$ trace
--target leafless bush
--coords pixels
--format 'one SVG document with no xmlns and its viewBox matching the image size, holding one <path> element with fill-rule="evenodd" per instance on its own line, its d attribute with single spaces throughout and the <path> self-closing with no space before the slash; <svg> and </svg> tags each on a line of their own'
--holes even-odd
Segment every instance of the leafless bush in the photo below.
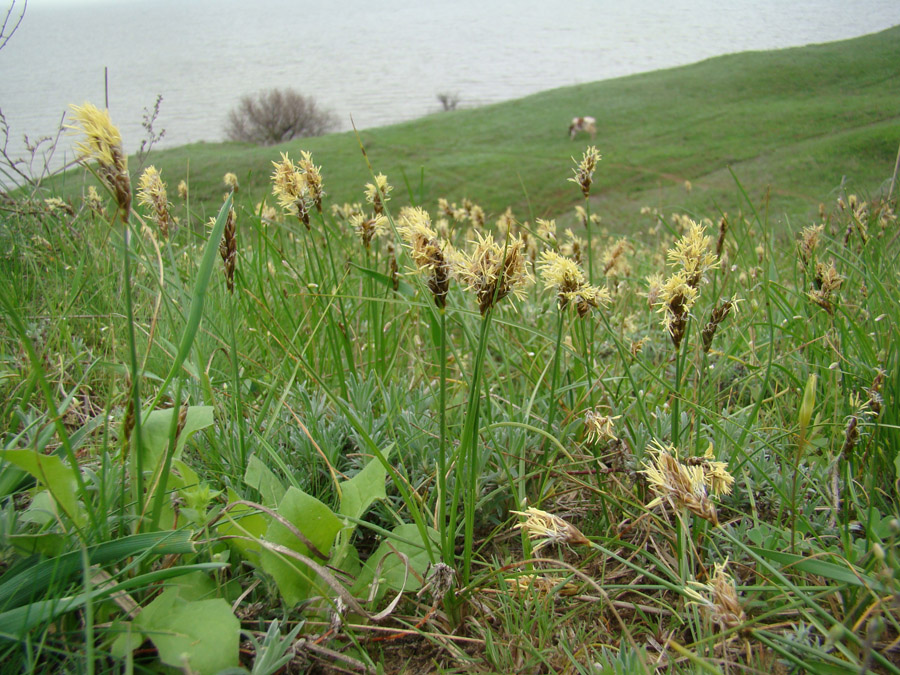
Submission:
<svg viewBox="0 0 900 675">
<path fill-rule="evenodd" d="M 460 102 L 459 95 L 455 93 L 442 92 L 437 94 L 437 99 L 441 104 L 444 111 L 448 111 L 455 110 Z"/>
<path fill-rule="evenodd" d="M 0 26 L 0 50 L 4 47 L 22 23 L 27 7 L 27 0 L 25 0 L 17 14 L 16 11 L 16 0 L 12 1 Z"/>
<path fill-rule="evenodd" d="M 229 112 L 226 133 L 229 139 L 267 145 L 279 143 L 297 137 L 320 136 L 336 128 L 337 120 L 331 112 L 323 110 L 317 105 L 312 97 L 305 96 L 292 89 L 274 89 L 260 92 L 255 96 L 243 96 L 236 108 Z"/>
</svg>

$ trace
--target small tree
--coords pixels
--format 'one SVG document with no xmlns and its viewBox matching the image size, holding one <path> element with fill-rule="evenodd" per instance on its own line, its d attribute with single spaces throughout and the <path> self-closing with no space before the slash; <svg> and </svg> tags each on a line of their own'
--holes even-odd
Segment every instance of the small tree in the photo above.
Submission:
<svg viewBox="0 0 900 675">
<path fill-rule="evenodd" d="M 335 128 L 338 121 L 333 114 L 318 107 L 312 97 L 304 96 L 295 90 L 274 88 L 259 93 L 255 96 L 243 96 L 237 106 L 229 112 L 226 132 L 228 139 L 267 145 L 279 143 L 298 137 L 320 136 Z"/>
</svg>

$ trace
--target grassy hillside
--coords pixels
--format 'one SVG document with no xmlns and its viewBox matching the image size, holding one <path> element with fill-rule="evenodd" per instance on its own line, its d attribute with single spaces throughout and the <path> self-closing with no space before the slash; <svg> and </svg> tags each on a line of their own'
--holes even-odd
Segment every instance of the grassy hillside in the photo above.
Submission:
<svg viewBox="0 0 900 675">
<path fill-rule="evenodd" d="M 5 195 L 0 213 L 0 671 L 151 674 L 404 673 L 754 674 L 900 672 L 900 329 L 898 199 L 874 195 L 894 167 L 898 130 L 897 30 L 841 44 L 715 59 L 690 67 L 544 93 L 527 99 L 363 132 L 369 158 L 396 188 L 380 219 L 374 194 L 361 213 L 332 212 L 371 179 L 352 134 L 343 134 L 270 148 L 204 144 L 158 153 L 169 196 L 145 187 L 141 200 L 129 192 L 114 128 L 95 110 L 86 133 L 100 151 L 91 164 L 123 205 Z M 329 191 L 321 206 L 280 216 L 253 215 L 281 149 L 298 161 L 301 147 L 312 151 Z M 584 240 L 548 224 L 482 223 L 461 209 L 445 219 L 434 207 L 439 196 L 473 199 L 494 215 L 512 203 L 519 218 L 567 213 L 584 204 Z M 604 158 L 589 181 L 593 155 L 565 137 L 566 122 L 577 112 L 597 115 Z M 285 163 L 278 187 L 294 209 L 300 183 L 316 194 L 317 171 Z M 194 202 L 169 208 L 178 181 L 189 174 Z M 612 236 L 593 224 L 587 211 L 601 212 L 605 223 L 636 235 Z M 225 171 L 239 175 L 241 188 L 222 199 Z M 82 190 L 80 171 L 65 176 L 69 197 Z M 420 209 L 404 209 L 404 174 Z M 801 220 L 772 233 L 783 212 Z M 572 185 L 573 154 L 583 178 Z M 728 167 L 748 190 L 750 209 Z"/>
<path fill-rule="evenodd" d="M 521 218 L 528 217 L 528 196 L 537 216 L 552 217 L 570 209 L 575 199 L 564 183 L 569 157 L 579 156 L 587 140 L 568 141 L 567 124 L 574 115 L 590 114 L 598 118 L 597 146 L 604 158 L 597 179 L 596 209 L 610 226 L 627 228 L 639 207 L 646 204 L 664 209 L 675 202 L 698 212 L 727 208 L 738 200 L 729 167 L 759 205 L 769 190 L 772 219 L 788 214 L 801 218 L 816 212 L 819 202 L 832 200 L 843 181 L 848 192 L 873 193 L 891 176 L 900 136 L 900 26 L 874 35 L 836 43 L 758 53 L 744 53 L 710 59 L 694 65 L 550 91 L 518 100 L 476 109 L 442 113 L 402 124 L 361 132 L 375 171 L 385 173 L 399 187 L 408 179 L 417 200 L 430 207 L 442 196 L 454 201 L 468 196 L 496 216 L 510 204 Z M 189 177 L 194 200 L 213 212 L 221 202 L 223 173 L 235 172 L 255 200 L 269 193 L 270 162 L 285 150 L 295 156 L 306 148 L 323 167 L 328 193 L 334 202 L 358 201 L 369 176 L 354 135 L 350 132 L 263 148 L 240 144 L 196 144 L 156 153 L 148 160 L 158 166 L 171 186 Z M 692 181 L 693 193 L 684 195 L 684 180 Z"/>
</svg>

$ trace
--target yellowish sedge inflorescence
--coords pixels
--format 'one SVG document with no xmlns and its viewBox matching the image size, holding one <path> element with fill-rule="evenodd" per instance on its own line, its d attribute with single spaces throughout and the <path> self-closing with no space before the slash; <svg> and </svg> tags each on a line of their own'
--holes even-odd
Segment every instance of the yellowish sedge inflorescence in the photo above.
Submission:
<svg viewBox="0 0 900 675">
<path fill-rule="evenodd" d="M 152 218 L 157 224 L 163 239 L 168 238 L 172 221 L 169 210 L 166 187 L 158 170 L 152 164 L 140 175 L 138 197 L 140 203 L 153 209 Z"/>
<path fill-rule="evenodd" d="M 685 590 L 692 599 L 691 604 L 696 604 L 724 631 L 730 630 L 743 625 L 746 620 L 746 616 L 739 598 L 733 578 L 725 571 L 728 561 L 715 564 L 713 572 L 708 583 L 704 584 L 694 580 L 689 581 Z"/>
<path fill-rule="evenodd" d="M 673 248 L 667 251 L 667 256 L 671 264 L 678 266 L 683 270 L 688 284 L 697 289 L 704 274 L 709 270 L 718 266 L 719 262 L 715 253 L 710 251 L 711 238 L 705 234 L 705 226 L 689 219 L 687 232 L 682 238 L 678 240 Z"/>
<path fill-rule="evenodd" d="M 524 242 L 518 237 L 510 237 L 504 245 L 497 244 L 491 235 L 476 233 L 477 238 L 471 253 L 457 253 L 452 262 L 454 274 L 467 289 L 474 291 L 482 316 L 498 302 L 510 294 L 520 297 L 524 295 L 524 288 L 533 280 L 527 268 Z"/>
<path fill-rule="evenodd" d="M 92 104 L 86 103 L 81 106 L 72 105 L 71 109 L 76 123 L 66 127 L 82 134 L 86 137 L 78 142 L 75 147 L 80 162 L 97 161 L 97 173 L 100 179 L 115 195 L 123 221 L 127 221 L 131 211 L 132 195 L 126 155 L 123 150 L 120 132 L 112 123 L 108 111 L 99 109 Z"/>
<path fill-rule="evenodd" d="M 573 545 L 571 544 L 590 545 L 589 540 L 575 527 L 560 517 L 539 509 L 528 507 L 525 512 L 517 511 L 510 512 L 525 517 L 526 521 L 516 524 L 515 529 L 523 529 L 532 541 L 536 541 L 533 552 L 538 553 L 543 547 L 553 544 Z"/>
<path fill-rule="evenodd" d="M 235 213 L 233 208 L 230 208 L 227 214 L 225 226 L 223 232 L 223 237 L 219 245 L 219 252 L 224 264 L 224 271 L 227 288 L 231 295 L 234 291 L 234 278 L 236 262 L 236 240 Z M 215 225 L 215 219 L 212 219 L 210 224 Z"/>
<path fill-rule="evenodd" d="M 738 299 L 732 298 L 719 304 L 712 310 L 709 321 L 703 329 L 701 333 L 702 344 L 704 352 L 709 352 L 714 337 L 718 329 L 718 327 L 731 312 L 737 310 Z"/>
<path fill-rule="evenodd" d="M 575 176 L 567 180 L 579 185 L 585 198 L 589 196 L 594 174 L 597 164 L 601 159 L 601 155 L 595 146 L 590 146 L 584 151 L 582 160 L 579 162 L 577 168 L 573 169 Z"/>
<path fill-rule="evenodd" d="M 431 225 L 430 215 L 420 207 L 402 209 L 398 222 L 398 231 L 411 253 L 413 260 L 420 271 L 427 275 L 427 286 L 433 295 L 435 303 L 439 308 L 445 307 L 451 273 L 451 265 L 449 260 L 450 244 L 441 240 Z"/>
<path fill-rule="evenodd" d="M 557 292 L 559 310 L 563 310 L 571 303 L 576 309 L 580 317 L 585 317 L 590 311 L 608 303 L 610 299 L 608 290 L 587 284 L 583 271 L 575 261 L 551 250 L 544 250 L 541 255 L 538 267 L 547 289 Z"/>
<path fill-rule="evenodd" d="M 85 201 L 91 212 L 102 217 L 105 215 L 105 209 L 103 201 L 101 197 L 94 186 L 88 186 L 87 194 Z"/>
<path fill-rule="evenodd" d="M 272 162 L 275 169 L 272 175 L 273 193 L 282 209 L 286 212 L 296 217 L 310 230 L 310 210 L 315 202 L 310 190 L 303 171 L 291 161 L 287 153 L 282 153 L 280 162 Z"/>
<path fill-rule="evenodd" d="M 663 318 L 662 323 L 669 334 L 677 350 L 684 336 L 690 311 L 697 297 L 699 286 L 707 271 L 720 265 L 718 257 L 709 250 L 711 238 L 705 234 L 705 227 L 686 217 L 683 221 L 686 232 L 667 253 L 669 264 L 677 268 L 661 289 L 659 305 Z"/>
<path fill-rule="evenodd" d="M 298 168 L 302 175 L 308 189 L 309 195 L 317 210 L 322 213 L 322 200 L 325 195 L 324 187 L 321 172 L 321 167 L 315 165 L 312 159 L 311 154 L 307 151 L 301 151 L 301 158 L 298 164 Z"/>
<path fill-rule="evenodd" d="M 376 236 L 382 235 L 388 230 L 388 219 L 383 215 L 376 215 L 369 217 L 363 214 L 353 214 L 349 220 L 350 225 L 353 227 L 360 239 L 365 249 L 370 249 L 371 243 Z"/>
<path fill-rule="evenodd" d="M 631 275 L 631 267 L 627 259 L 627 254 L 635 248 L 624 238 L 618 240 L 608 247 L 602 254 L 603 270 L 604 275 L 609 276 L 626 277 Z"/>
<path fill-rule="evenodd" d="M 821 262 L 816 263 L 815 270 L 815 275 L 813 280 L 814 290 L 808 293 L 808 297 L 816 304 L 826 310 L 830 315 L 834 315 L 834 307 L 833 300 L 843 283 L 843 279 L 837 271 L 834 260 L 831 260 L 828 264 Z"/>
<path fill-rule="evenodd" d="M 387 178 L 384 174 L 378 174 L 375 178 L 375 183 L 367 183 L 365 187 L 365 193 L 366 201 L 371 204 L 376 215 L 381 215 L 384 210 L 384 204 L 390 200 L 390 193 L 394 188 L 388 183 Z"/>
<path fill-rule="evenodd" d="M 802 230 L 798 244 L 798 252 L 802 263 L 807 267 L 815 258 L 815 254 L 818 247 L 821 235 L 824 229 L 824 223 L 816 226 L 808 226 Z"/>
<path fill-rule="evenodd" d="M 660 504 L 667 504 L 674 509 L 685 509 L 718 526 L 718 520 L 715 507 L 708 497 L 707 489 L 711 489 L 717 494 L 730 492 L 733 480 L 724 463 L 715 461 L 706 456 L 684 462 L 679 460 L 677 450 L 672 446 L 663 445 L 655 440 L 649 449 L 654 456 L 652 462 L 643 464 L 645 468 L 639 472 L 644 474 L 655 497 L 647 506 L 651 508 Z"/>
<path fill-rule="evenodd" d="M 547 243 L 553 246 L 557 245 L 557 228 L 555 219 L 546 220 L 541 218 L 536 218 L 537 232 L 537 237 Z"/>
<path fill-rule="evenodd" d="M 576 236 L 570 228 L 565 229 L 565 240 L 560 247 L 560 253 L 574 259 L 577 264 L 581 265 L 583 261 L 583 253 L 586 249 L 586 241 Z"/>
<path fill-rule="evenodd" d="M 235 173 L 228 172 L 224 175 L 223 180 L 225 186 L 233 192 L 238 192 L 239 188 L 239 182 Z"/>
<path fill-rule="evenodd" d="M 614 441 L 618 440 L 615 431 L 614 422 L 622 416 L 611 416 L 603 414 L 599 409 L 590 409 L 585 412 L 584 422 L 586 430 L 586 441 L 589 443 L 595 443 L 603 440 L 610 441 Z"/>
</svg>

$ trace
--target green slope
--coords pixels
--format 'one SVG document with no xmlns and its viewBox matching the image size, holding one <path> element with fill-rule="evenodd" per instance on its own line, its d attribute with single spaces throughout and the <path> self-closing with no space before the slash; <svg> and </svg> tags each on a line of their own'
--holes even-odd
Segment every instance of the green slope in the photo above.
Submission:
<svg viewBox="0 0 900 675">
<path fill-rule="evenodd" d="M 730 167 L 756 203 L 770 193 L 769 214 L 805 218 L 814 214 L 820 201 L 833 199 L 843 180 L 847 191 L 870 196 L 891 177 L 900 136 L 900 26 L 880 33 L 847 41 L 767 52 L 752 52 L 714 58 L 689 66 L 548 91 L 530 97 L 476 109 L 439 113 L 415 121 L 360 132 L 376 172 L 385 172 L 394 186 L 398 204 L 408 202 L 406 182 L 415 198 L 431 208 L 441 195 L 455 201 L 467 196 L 495 215 L 511 204 L 518 217 L 558 216 L 579 202 L 579 190 L 565 180 L 571 175 L 572 157 L 579 157 L 588 139 L 568 140 L 567 124 L 574 115 L 591 114 L 599 120 L 596 143 L 604 158 L 595 180 L 596 208 L 612 228 L 627 228 L 642 204 L 672 209 L 676 205 L 708 214 L 736 208 L 739 199 Z M 235 172 L 254 201 L 268 193 L 271 164 L 283 150 L 296 157 L 301 149 L 310 150 L 322 168 L 331 202 L 360 201 L 363 186 L 370 178 L 354 134 L 349 132 L 262 148 L 233 143 L 192 145 L 154 153 L 150 161 L 158 166 L 171 186 L 189 176 L 193 200 L 210 212 L 221 202 L 223 173 Z M 689 196 L 684 189 L 685 179 L 694 185 Z"/>
</svg>

